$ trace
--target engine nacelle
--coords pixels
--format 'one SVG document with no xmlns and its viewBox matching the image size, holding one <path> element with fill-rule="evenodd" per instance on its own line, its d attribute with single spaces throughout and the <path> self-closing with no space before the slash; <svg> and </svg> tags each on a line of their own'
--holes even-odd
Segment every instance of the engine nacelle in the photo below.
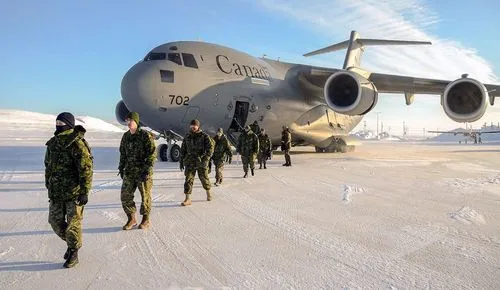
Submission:
<svg viewBox="0 0 500 290">
<path fill-rule="evenodd" d="M 374 84 L 357 73 L 349 71 L 340 71 L 330 76 L 327 80 L 324 87 L 324 97 L 329 107 L 336 112 L 343 114 L 354 116 L 355 115 L 364 115 L 374 108 L 378 99 L 378 93 Z"/>
<path fill-rule="evenodd" d="M 115 116 L 118 122 L 123 125 L 127 125 L 126 121 L 125 120 L 127 116 L 130 112 L 128 108 L 126 106 L 123 101 L 119 101 L 116 106 L 115 109 Z"/>
<path fill-rule="evenodd" d="M 458 79 L 450 83 L 445 89 L 442 99 L 442 106 L 447 116 L 451 119 L 457 122 L 473 122 L 479 120 L 485 113 L 487 105 L 487 101 L 489 98 L 486 87 L 480 82 L 474 79 L 463 77 L 465 78 Z"/>
</svg>

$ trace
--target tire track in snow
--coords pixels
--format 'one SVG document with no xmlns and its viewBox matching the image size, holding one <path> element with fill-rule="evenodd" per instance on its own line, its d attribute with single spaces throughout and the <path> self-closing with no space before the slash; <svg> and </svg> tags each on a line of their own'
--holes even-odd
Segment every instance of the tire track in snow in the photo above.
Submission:
<svg viewBox="0 0 500 290">
<path fill-rule="evenodd" d="M 355 281 L 367 285 L 376 285 L 382 282 L 404 288 L 409 286 L 423 288 L 439 285 L 448 287 L 451 285 L 448 276 L 420 265 L 413 264 L 400 258 L 392 256 L 384 252 L 376 252 L 356 244 L 351 244 L 347 241 L 325 234 L 312 225 L 307 225 L 300 222 L 291 220 L 287 217 L 280 214 L 273 209 L 260 202 L 253 199 L 243 192 L 239 191 L 231 200 L 238 211 L 259 223 L 279 230 L 286 233 L 289 238 L 299 238 L 300 243 L 309 247 L 320 256 L 332 257 L 336 264 L 333 270 L 338 274 L 334 276 L 343 278 L 344 283 Z M 452 281 L 456 287 L 462 287 L 469 284 L 465 281 L 458 280 Z"/>
<path fill-rule="evenodd" d="M 207 284 L 212 285 L 217 284 L 221 287 L 225 287 L 229 280 L 234 283 L 234 272 L 232 267 L 227 266 L 225 262 L 217 255 L 207 247 L 201 244 L 200 241 L 206 241 L 210 240 L 205 231 L 197 231 L 196 235 L 187 227 L 183 232 L 182 241 L 183 245 L 187 241 L 190 246 L 190 252 L 184 246 L 183 249 L 189 253 L 190 260 L 198 266 L 202 268 L 202 270 L 207 276 L 212 278 L 212 282 Z M 191 222 L 198 223 L 206 222 L 197 214 L 197 211 L 186 207 L 187 211 L 182 211 L 183 219 L 191 220 Z M 193 221 L 193 214 L 196 219 L 197 220 Z M 231 235 L 233 233 L 226 233 L 227 235 Z M 178 239 L 175 239 L 179 242 L 182 242 Z M 177 238 L 177 234 L 173 236 Z"/>
</svg>

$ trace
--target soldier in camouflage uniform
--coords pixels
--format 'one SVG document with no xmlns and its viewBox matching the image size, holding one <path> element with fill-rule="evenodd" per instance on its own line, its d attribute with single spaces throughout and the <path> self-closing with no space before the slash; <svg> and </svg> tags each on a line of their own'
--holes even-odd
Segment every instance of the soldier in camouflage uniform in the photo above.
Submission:
<svg viewBox="0 0 500 290">
<path fill-rule="evenodd" d="M 180 204 L 183 206 L 187 206 L 192 204 L 191 198 L 192 188 L 196 172 L 197 172 L 203 187 L 206 191 L 208 201 L 212 200 L 211 190 L 211 186 L 208 175 L 208 168 L 210 159 L 214 151 L 214 142 L 211 137 L 200 129 L 200 122 L 197 120 L 192 120 L 190 124 L 190 132 L 185 137 L 182 143 L 181 150 L 180 169 L 182 172 L 185 168 L 185 181 L 184 186 L 185 200 Z"/>
<path fill-rule="evenodd" d="M 214 151 L 212 158 L 216 169 L 216 176 L 215 174 L 216 182 L 213 184 L 217 186 L 221 184 L 223 180 L 223 174 L 224 162 L 226 161 L 231 164 L 232 158 L 232 153 L 230 144 L 227 138 L 223 133 L 223 129 L 219 128 L 215 137 L 213 138 L 215 142 Z"/>
<path fill-rule="evenodd" d="M 56 234 L 67 243 L 67 249 L 64 255 L 65 262 L 64 267 L 69 268 L 78 264 L 78 251 L 82 245 L 82 229 L 83 209 L 88 200 L 88 195 L 91 188 L 93 169 L 93 160 L 88 143 L 84 139 L 85 130 L 81 125 L 75 126 L 74 116 L 70 113 L 65 112 L 58 115 L 56 119 L 56 134 L 46 143 L 47 147 L 45 158 L 45 185 L 48 190 L 49 204 L 49 216 L 48 221 Z"/>
<path fill-rule="evenodd" d="M 255 134 L 259 134 L 261 130 L 257 120 L 255 120 L 251 125 L 250 123 L 250 128 Z"/>
<path fill-rule="evenodd" d="M 243 162 L 243 168 L 245 173 L 243 177 L 246 178 L 248 175 L 248 167 L 250 167 L 252 176 L 254 175 L 254 162 L 256 157 L 259 150 L 259 140 L 257 136 L 251 129 L 249 125 L 244 127 L 244 132 L 240 134 L 238 141 L 237 152 L 241 154 L 242 164 Z"/>
<path fill-rule="evenodd" d="M 137 224 L 136 217 L 136 208 L 134 200 L 134 193 L 138 187 L 139 189 L 142 201 L 140 209 L 140 213 L 143 217 L 138 229 L 147 229 L 150 225 L 151 199 L 151 192 L 153 184 L 153 165 L 156 158 L 156 151 L 153 136 L 148 132 L 140 128 L 139 114 L 135 112 L 128 113 L 127 120 L 129 130 L 124 134 L 121 140 L 120 149 L 119 175 L 123 180 L 121 190 L 121 198 L 122 206 L 127 216 L 127 223 L 123 226 L 123 230 L 130 230 Z"/>
<path fill-rule="evenodd" d="M 272 145 L 269 136 L 265 133 L 265 129 L 263 128 L 262 128 L 259 135 L 258 134 L 259 142 L 259 149 L 258 160 L 260 165 L 259 169 L 262 169 L 263 166 L 265 170 L 266 168 L 267 170 L 266 163 L 267 159 L 270 157 Z"/>
<path fill-rule="evenodd" d="M 283 129 L 282 133 L 281 144 L 281 149 L 284 153 L 285 159 L 285 164 L 282 165 L 284 166 L 291 166 L 291 160 L 289 152 L 291 148 L 291 134 L 289 129 L 286 125 L 281 128 Z"/>
</svg>

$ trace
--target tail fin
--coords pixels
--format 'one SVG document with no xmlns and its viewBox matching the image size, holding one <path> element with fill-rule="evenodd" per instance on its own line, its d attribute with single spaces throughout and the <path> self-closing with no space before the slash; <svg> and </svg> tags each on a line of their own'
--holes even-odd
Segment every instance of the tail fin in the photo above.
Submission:
<svg viewBox="0 0 500 290">
<path fill-rule="evenodd" d="M 304 54 L 305 57 L 322 54 L 343 49 L 347 48 L 347 51 L 343 67 L 344 70 L 350 67 L 359 67 L 362 55 L 364 50 L 364 46 L 377 45 L 424 45 L 431 44 L 431 42 L 425 41 L 412 41 L 392 40 L 370 39 L 365 39 L 359 38 L 359 33 L 355 31 L 351 31 L 350 39 L 315 51 Z"/>
</svg>

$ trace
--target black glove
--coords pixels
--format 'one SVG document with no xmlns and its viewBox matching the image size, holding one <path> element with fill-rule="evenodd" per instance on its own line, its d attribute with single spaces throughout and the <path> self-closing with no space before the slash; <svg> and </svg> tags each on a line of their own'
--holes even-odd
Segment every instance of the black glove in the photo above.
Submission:
<svg viewBox="0 0 500 290">
<path fill-rule="evenodd" d="M 180 165 L 179 169 L 180 167 L 180 171 L 184 171 L 184 169 L 185 169 L 183 164 L 181 161 Z"/>
<path fill-rule="evenodd" d="M 88 201 L 88 195 L 84 194 L 80 194 L 77 198 L 77 205 L 82 206 L 86 205 Z"/>
</svg>

